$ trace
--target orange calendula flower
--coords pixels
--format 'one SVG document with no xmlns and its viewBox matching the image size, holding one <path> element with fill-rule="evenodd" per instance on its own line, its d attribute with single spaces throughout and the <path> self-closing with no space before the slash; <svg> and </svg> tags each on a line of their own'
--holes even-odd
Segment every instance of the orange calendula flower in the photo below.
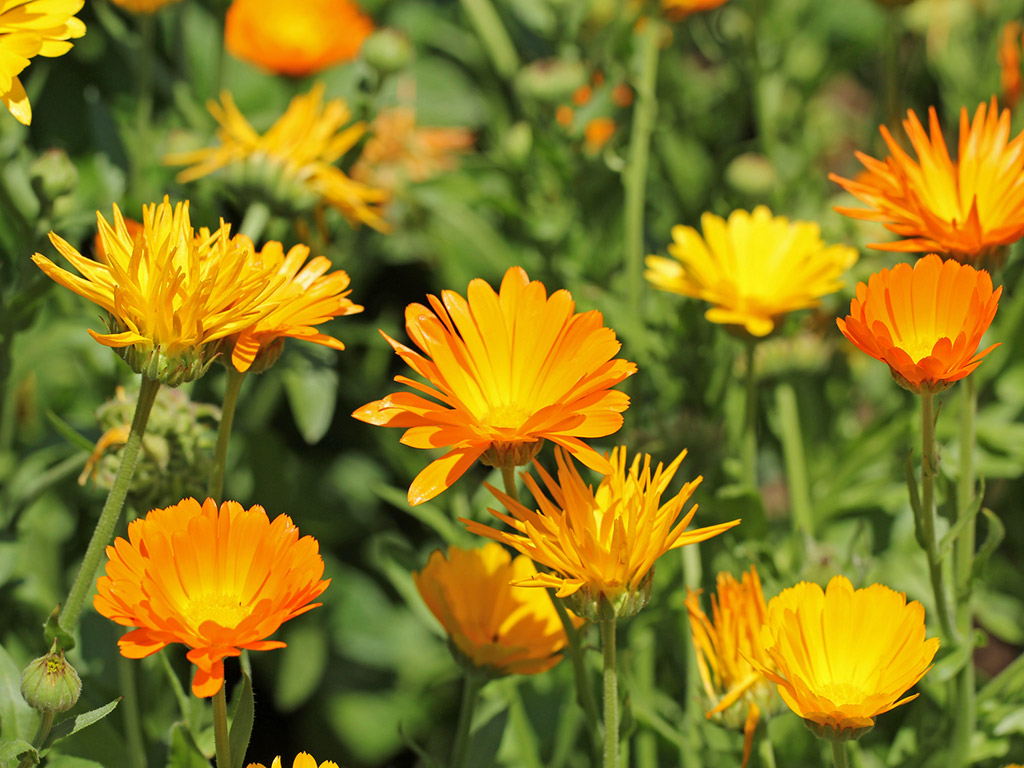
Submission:
<svg viewBox="0 0 1024 768">
<path fill-rule="evenodd" d="M 577 314 L 571 295 L 563 289 L 549 295 L 541 281 L 531 281 L 520 266 L 508 269 L 497 293 L 481 278 L 469 284 L 468 300 L 452 291 L 443 291 L 441 299 L 428 295 L 429 307 L 414 302 L 406 308 L 406 330 L 423 355 L 383 334 L 400 357 L 430 384 L 425 385 L 402 375 L 394 379 L 436 399 L 438 403 L 409 392 L 394 393 L 354 411 L 353 417 L 371 424 L 407 429 L 400 441 L 415 448 L 450 448 L 449 452 L 429 465 L 414 479 L 407 496 L 414 506 L 437 495 L 454 483 L 477 459 L 493 467 L 512 467 L 529 463 L 546 438 L 568 450 L 583 463 L 603 473 L 611 470 L 609 462 L 579 438 L 600 438 L 619 430 L 630 398 L 611 388 L 637 371 L 634 362 L 614 358 L 622 346 L 597 310 Z"/>
<path fill-rule="evenodd" d="M 179 0 L 110 0 L 114 5 L 134 13 L 145 14 L 152 14 L 165 6 L 181 1 Z"/>
<path fill-rule="evenodd" d="M 191 165 L 176 177 L 182 184 L 226 168 L 235 175 L 229 180 L 241 186 L 250 186 L 258 179 L 263 192 L 277 205 L 297 212 L 321 203 L 337 208 L 352 224 L 363 223 L 382 231 L 388 228 L 377 207 L 388 198 L 387 193 L 350 178 L 335 163 L 359 141 L 367 129 L 362 121 L 350 124 L 351 112 L 343 100 L 335 99 L 323 103 L 324 85 L 318 82 L 309 93 L 294 97 L 285 112 L 265 134 L 258 134 L 238 109 L 229 92 L 221 93 L 221 102 L 211 101 L 206 105 L 220 125 L 218 132 L 219 146 L 169 155 L 163 159 L 168 165 Z"/>
<path fill-rule="evenodd" d="M 591 120 L 586 124 L 584 131 L 584 140 L 587 151 L 594 153 L 598 152 L 611 138 L 614 134 L 616 127 L 615 122 L 612 118 L 606 117 L 599 117 Z"/>
<path fill-rule="evenodd" d="M 904 264 L 872 274 L 867 285 L 859 283 L 847 318 L 836 318 L 840 331 L 862 351 L 888 364 L 895 380 L 910 391 L 919 392 L 924 389 L 937 393 L 970 374 L 997 344 L 978 352 L 978 347 L 996 312 L 1002 288 L 993 289 L 989 273 L 954 261 L 943 261 L 934 253 L 918 260 L 914 266 Z"/>
<path fill-rule="evenodd" d="M 650 455 L 638 453 L 627 467 L 625 447 L 614 448 L 609 459 L 613 470 L 604 477 L 596 490 L 585 484 L 569 456 L 557 449 L 558 482 L 535 462 L 535 468 L 546 486 L 547 495 L 529 474 L 523 477 L 539 508 L 536 512 L 495 489 L 489 488 L 509 511 L 509 515 L 492 509 L 491 513 L 511 527 L 513 532 L 501 531 L 474 521 L 462 520 L 470 531 L 509 545 L 550 569 L 552 573 L 537 573 L 513 582 L 517 585 L 557 589 L 556 597 L 576 596 L 572 605 L 580 615 L 599 621 L 606 603 L 621 618 L 638 612 L 648 600 L 655 561 L 668 550 L 704 541 L 738 524 L 739 520 L 690 531 L 686 530 L 697 509 L 696 503 L 681 519 L 677 519 L 702 477 L 684 484 L 676 495 L 662 503 L 662 497 L 687 452 L 683 450 L 667 468 L 659 462 L 652 472 Z"/>
<path fill-rule="evenodd" d="M 536 575 L 536 568 L 529 558 L 521 555 L 513 559 L 501 545 L 489 541 L 483 548 L 468 549 L 451 546 L 447 552 L 434 551 L 422 571 L 413 573 L 413 579 L 425 603 L 444 628 L 462 661 L 496 675 L 541 673 L 554 666 L 561 658 L 561 653 L 567 644 L 566 634 L 557 612 L 548 595 L 511 584 Z"/>
<path fill-rule="evenodd" d="M 306 262 L 310 249 L 303 245 L 292 246 L 285 255 L 281 242 L 269 241 L 257 253 L 250 242 L 244 246 L 253 255 L 255 271 L 275 274 L 280 279 L 275 282 L 276 288 L 265 303 L 272 308 L 255 323 L 232 338 L 231 363 L 239 371 L 246 372 L 252 367 L 256 372 L 266 370 L 280 355 L 285 338 L 296 338 L 320 344 L 338 350 L 346 348 L 341 341 L 318 331 L 315 327 L 335 317 L 359 313 L 364 308 L 349 300 L 349 275 L 343 270 L 330 271 L 332 264 L 326 257 L 318 256 Z M 238 238 L 249 239 L 239 234 Z"/>
<path fill-rule="evenodd" d="M 715 9 L 724 4 L 728 0 L 662 0 L 661 5 L 666 17 L 674 21 L 680 21 L 692 14 Z"/>
<path fill-rule="evenodd" d="M 770 669 L 774 665 L 761 645 L 760 634 L 768 614 L 760 580 L 753 564 L 740 583 L 729 572 L 719 572 L 717 579 L 717 595 L 711 595 L 712 615 L 710 619 L 700 606 L 699 592 L 687 590 L 686 607 L 688 612 L 700 676 L 711 707 L 707 714 L 707 718 L 717 717 L 730 727 L 742 727 L 744 732 L 743 767 L 749 760 L 755 731 L 763 709 L 772 712 L 778 700 L 773 687 L 761 671 L 752 665 L 751 659 Z M 739 704 L 745 704 L 745 713 L 740 710 Z"/>
<path fill-rule="evenodd" d="M 934 107 L 929 109 L 930 137 L 912 110 L 902 124 L 919 159 L 915 160 L 902 149 L 884 125 L 879 128 L 891 154 L 883 162 L 858 151 L 857 156 L 866 169 L 855 181 L 830 174 L 829 178 L 868 205 L 869 209 L 837 207 L 836 211 L 853 218 L 880 222 L 903 239 L 892 243 L 868 244 L 875 249 L 903 252 L 934 252 L 976 265 L 987 259 L 999 264 L 1006 246 L 1024 237 L 1024 149 L 1024 132 L 1010 141 L 1011 116 L 1008 109 L 999 113 L 994 96 L 990 105 L 980 104 L 972 121 L 965 107 L 961 110 L 958 161 L 951 160 Z"/>
<path fill-rule="evenodd" d="M 230 237 L 227 225 L 210 234 L 206 229 L 198 238 L 190 222 L 188 202 L 171 205 L 166 197 L 164 202 L 143 207 L 143 232 L 133 234 L 115 204 L 113 225 L 97 212 L 100 239 L 99 262 L 88 259 L 53 232 L 49 240 L 82 276 L 67 272 L 39 253 L 31 258 L 53 280 L 105 309 L 109 313 L 108 333 L 88 332 L 97 341 L 118 351 L 134 371 L 174 386 L 201 376 L 218 353 L 221 339 L 244 330 L 272 308 L 265 304 L 281 279 L 276 274 L 251 269 L 251 248 Z"/>
<path fill-rule="evenodd" d="M 82 37 L 86 31 L 84 23 L 73 16 L 83 8 L 84 0 L 0 0 L 0 100 L 21 124 L 30 125 L 32 115 L 31 106 L 19 76 L 34 56 L 57 57 L 68 52 L 72 47 L 71 39 Z"/>
<path fill-rule="evenodd" d="M 820 298 L 842 288 L 841 276 L 859 258 L 855 249 L 842 245 L 826 246 L 820 235 L 820 225 L 806 221 L 793 221 L 781 216 L 774 216 L 766 206 L 757 206 L 751 214 L 741 209 L 732 212 L 727 221 L 711 213 L 704 213 L 701 218 L 703 236 L 691 227 L 679 225 L 672 228 L 673 243 L 667 247 L 672 258 L 647 256 L 645 276 L 656 288 L 706 300 L 713 305 L 705 314 L 710 322 L 742 327 L 751 336 L 764 337 L 773 331 L 780 317 L 791 311 L 820 305 Z"/>
<path fill-rule="evenodd" d="M 761 642 L 774 667 L 753 660 L 767 678 L 776 683 L 784 702 L 818 734 L 836 740 L 856 738 L 873 725 L 875 717 L 916 698 L 917 694 L 899 698 L 925 675 L 939 646 L 938 638 L 925 639 L 924 609 L 918 601 L 907 603 L 906 596 L 878 583 L 856 591 L 845 577 L 838 575 L 832 578 L 825 591 L 817 584 L 802 582 L 784 591 L 769 602 L 767 621 L 761 632 Z"/>
<path fill-rule="evenodd" d="M 1009 21 L 1004 26 L 1001 32 L 997 56 L 1000 69 L 1000 75 L 1003 103 L 1006 108 L 1012 110 L 1017 106 L 1024 91 L 1024 80 L 1022 76 L 1021 65 L 1022 28 L 1019 21 Z"/>
<path fill-rule="evenodd" d="M 294 759 L 292 768 L 339 768 L 337 763 L 333 761 L 324 761 L 318 765 L 316 760 L 308 753 L 298 753 Z M 271 768 L 282 768 L 281 756 L 276 756 L 273 761 Z M 250 763 L 246 768 L 265 768 L 264 764 L 254 763 Z"/>
<path fill-rule="evenodd" d="M 261 651 L 282 648 L 286 643 L 266 639 L 284 622 L 320 605 L 312 602 L 326 589 L 330 580 L 322 580 L 324 566 L 316 540 L 309 536 L 299 537 L 298 529 L 287 515 L 278 515 L 272 522 L 261 505 L 245 509 L 235 501 L 225 501 L 219 508 L 211 498 L 201 504 L 191 497 L 165 509 L 156 509 L 129 524 L 127 540 L 119 537 L 107 549 L 106 575 L 98 579 L 94 606 L 99 613 L 121 625 L 137 628 L 117 641 L 123 657 L 144 658 L 172 643 L 181 643 L 191 648 L 186 657 L 197 667 L 191 688 L 197 697 L 211 697 L 220 690 L 224 679 L 223 658 L 240 655 L 242 649 Z"/>
<path fill-rule="evenodd" d="M 225 48 L 236 57 L 278 74 L 301 76 L 313 74 L 340 62 L 352 61 L 358 54 L 364 41 L 374 29 L 373 21 L 351 0 L 293 0 L 284 4 L 278 0 L 233 0 L 225 16 Z"/>
</svg>

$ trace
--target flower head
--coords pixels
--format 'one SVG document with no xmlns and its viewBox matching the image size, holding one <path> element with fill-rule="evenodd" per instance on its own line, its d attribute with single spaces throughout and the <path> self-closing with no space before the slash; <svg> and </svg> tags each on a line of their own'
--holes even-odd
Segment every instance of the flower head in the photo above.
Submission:
<svg viewBox="0 0 1024 768">
<path fill-rule="evenodd" d="M 917 694 L 900 699 L 926 673 L 939 646 L 938 638 L 925 639 L 924 609 L 918 601 L 907 603 L 905 595 L 879 584 L 855 591 L 847 578 L 837 574 L 824 591 L 816 584 L 802 582 L 784 591 L 769 602 L 767 621 L 761 632 L 761 642 L 774 667 L 754 662 L 768 678 L 778 685 L 778 691 L 790 709 L 831 738 L 840 740 L 858 736 L 873 725 L 875 717 L 915 698 Z"/>
<path fill-rule="evenodd" d="M 453 546 L 445 553 L 439 550 L 433 552 L 423 570 L 413 574 L 413 579 L 425 603 L 444 628 L 457 654 L 470 665 L 498 675 L 540 673 L 556 665 L 568 641 L 556 609 L 547 595 L 510 584 L 536 575 L 536 568 L 529 558 L 522 556 L 512 559 L 507 550 L 498 544 L 489 541 L 483 548 L 465 549 Z"/>
<path fill-rule="evenodd" d="M 299 210 L 321 203 L 337 208 L 352 224 L 361 222 L 380 230 L 387 229 L 377 207 L 387 199 L 387 193 L 351 179 L 334 163 L 358 142 L 366 130 L 363 122 L 349 123 L 352 114 L 343 100 L 333 99 L 323 103 L 324 85 L 318 82 L 308 94 L 295 96 L 282 116 L 262 135 L 257 133 L 238 109 L 229 93 L 221 93 L 221 102 L 211 101 L 206 105 L 220 126 L 217 134 L 220 146 L 169 155 L 164 159 L 167 164 L 192 166 L 177 174 L 183 184 L 228 167 L 232 173 L 232 182 L 240 186 L 253 186 L 259 194 L 268 195 L 274 204 Z"/>
<path fill-rule="evenodd" d="M 18 121 L 26 125 L 31 123 L 31 106 L 24 88 L 18 76 L 30 64 L 30 59 L 36 56 L 55 57 L 65 54 L 73 47 L 70 39 L 82 37 L 86 31 L 84 23 L 73 16 L 83 7 L 84 0 L 0 0 L 0 99 Z"/>
<path fill-rule="evenodd" d="M 668 550 L 704 541 L 738 524 L 739 520 L 690 531 L 686 530 L 697 509 L 696 504 L 678 521 L 683 508 L 702 478 L 685 483 L 677 494 L 663 503 L 661 499 L 687 451 L 683 451 L 667 468 L 659 462 L 652 472 L 650 455 L 637 454 L 627 468 L 625 447 L 615 448 L 610 455 L 611 472 L 605 476 L 596 490 L 584 483 L 567 453 L 557 449 L 558 482 L 535 462 L 535 468 L 546 486 L 547 495 L 529 474 L 523 477 L 539 508 L 536 512 L 491 487 L 491 491 L 507 507 L 509 514 L 490 509 L 492 514 L 512 528 L 513 532 L 501 531 L 474 521 L 463 520 L 470 531 L 509 545 L 554 571 L 550 573 L 537 573 L 513 582 L 523 586 L 554 588 L 559 598 L 578 594 L 573 603 L 584 617 L 601 619 L 603 604 L 609 604 L 621 618 L 637 612 L 647 602 L 655 561 Z"/>
<path fill-rule="evenodd" d="M 1024 172 L 1024 133 L 1010 141 L 1011 116 L 1008 109 L 999 113 L 994 96 L 990 105 L 980 104 L 971 121 L 965 108 L 961 109 L 958 160 L 954 163 L 950 158 L 934 107 L 929 109 L 930 137 L 912 110 L 902 124 L 919 159 L 915 160 L 902 149 L 884 125 L 879 128 L 891 154 L 883 162 L 858 151 L 857 156 L 867 170 L 854 181 L 832 174 L 828 177 L 868 205 L 869 209 L 836 207 L 836 211 L 853 218 L 880 222 L 903 239 L 892 243 L 868 244 L 875 249 L 903 252 L 933 252 L 977 265 L 987 258 L 999 262 L 1005 246 L 1024 237 L 1024 185 L 1020 181 Z"/>
<path fill-rule="evenodd" d="M 227 225 L 212 233 L 202 230 L 198 238 L 190 223 L 188 202 L 173 205 L 165 198 L 163 203 L 144 206 L 142 235 L 133 235 L 115 204 L 113 225 L 97 213 L 102 262 L 87 259 L 63 239 L 51 232 L 50 241 L 82 276 L 68 272 L 37 252 L 32 259 L 53 280 L 105 309 L 110 314 L 108 333 L 88 332 L 101 344 L 117 349 L 135 371 L 173 386 L 200 376 L 216 356 L 220 340 L 250 326 L 271 308 L 265 304 L 281 277 L 250 268 L 251 254 L 240 240 L 230 238 Z"/>
<path fill-rule="evenodd" d="M 232 365 L 239 371 L 248 371 L 252 365 L 256 371 L 266 370 L 279 356 L 285 337 L 297 338 L 316 343 L 338 350 L 345 348 L 343 343 L 331 336 L 318 332 L 315 327 L 335 317 L 361 312 L 363 308 L 347 298 L 350 293 L 348 274 L 341 269 L 328 273 L 332 265 L 326 257 L 318 256 L 306 262 L 310 249 L 303 245 L 294 245 L 285 255 L 281 242 L 269 241 L 258 253 L 249 242 L 246 250 L 254 255 L 253 269 L 258 272 L 265 271 L 280 277 L 275 290 L 267 300 L 267 305 L 273 308 L 233 338 L 233 346 L 230 357 Z"/>
<path fill-rule="evenodd" d="M 714 306 L 705 313 L 710 322 L 741 326 L 752 336 L 763 337 L 772 332 L 780 315 L 799 309 L 818 306 L 820 298 L 842 287 L 841 275 L 859 258 L 855 249 L 841 245 L 826 246 L 820 235 L 819 224 L 773 216 L 766 206 L 757 206 L 752 213 L 736 209 L 727 220 L 710 213 L 704 213 L 701 218 L 703 237 L 692 227 L 678 225 L 671 230 L 674 242 L 668 249 L 674 259 L 648 255 L 646 277 L 656 288 L 706 300 Z"/>
<path fill-rule="evenodd" d="M 1001 90 L 1003 103 L 1006 108 L 1012 110 L 1016 107 L 1024 93 L 1024 78 L 1022 78 L 1021 63 L 1022 29 L 1020 21 L 1012 20 L 1006 23 L 1002 29 L 997 54 L 1000 71 Z"/>
<path fill-rule="evenodd" d="M 693 14 L 714 9 L 724 4 L 728 0 L 661 0 L 662 9 L 668 19 L 675 21 L 680 21 Z"/>
<path fill-rule="evenodd" d="M 429 465 L 414 480 L 407 495 L 412 505 L 428 500 L 454 483 L 478 458 L 496 468 L 528 464 L 546 438 L 568 450 L 582 462 L 599 471 L 610 471 L 608 461 L 579 439 L 602 437 L 619 430 L 629 397 L 611 388 L 636 371 L 635 363 L 614 358 L 621 346 L 613 330 L 603 326 L 603 316 L 596 310 L 577 314 L 571 295 L 563 289 L 549 295 L 541 281 L 531 281 L 520 266 L 508 269 L 497 293 L 481 278 L 469 284 L 468 300 L 452 291 L 443 291 L 441 299 L 428 295 L 429 308 L 415 302 L 406 308 L 406 330 L 422 354 L 384 335 L 400 357 L 430 384 L 425 385 L 401 375 L 394 379 L 436 399 L 438 403 L 409 392 L 396 393 L 362 407 L 352 416 L 368 423 L 407 429 L 400 441 L 416 448 L 450 447 L 449 452 Z"/>
<path fill-rule="evenodd" d="M 330 580 L 322 580 L 324 566 L 315 538 L 301 537 L 289 516 L 280 515 L 271 521 L 261 505 L 245 509 L 235 501 L 225 501 L 219 508 L 211 498 L 201 504 L 191 497 L 165 509 L 154 510 L 129 524 L 127 540 L 119 537 L 107 549 L 106 575 L 98 579 L 94 606 L 99 613 L 121 625 L 138 627 L 118 640 L 122 656 L 143 659 L 171 643 L 181 643 L 191 648 L 186 657 L 197 667 L 191 690 L 198 697 L 210 697 L 220 690 L 224 677 L 223 658 L 240 655 L 242 649 L 262 651 L 284 647 L 285 642 L 266 640 L 284 622 L 320 605 L 312 602 L 327 588 Z"/>
<path fill-rule="evenodd" d="M 164 7 L 164 6 L 179 2 L 179 0 L 111 0 L 112 4 L 131 12 L 141 14 L 152 14 Z"/>
<path fill-rule="evenodd" d="M 867 285 L 859 283 L 847 318 L 836 318 L 840 331 L 862 351 L 889 365 L 894 379 L 907 389 L 916 392 L 926 389 L 937 393 L 970 374 L 997 344 L 978 352 L 978 347 L 995 314 L 1002 288 L 994 290 L 988 273 L 954 261 L 943 261 L 934 253 L 918 260 L 914 266 L 903 264 L 872 274 Z"/>
<path fill-rule="evenodd" d="M 313 74 L 335 64 L 352 60 L 357 56 L 364 40 L 374 29 L 373 21 L 351 0 L 294 0 L 284 3 L 279 0 L 233 0 L 225 16 L 225 48 L 235 56 L 277 74 L 300 76 Z"/>
<path fill-rule="evenodd" d="M 338 764 L 333 761 L 324 761 L 318 765 L 316 760 L 308 753 L 298 753 L 294 759 L 292 768 L 338 768 Z M 280 756 L 276 756 L 273 761 L 271 768 L 282 768 L 282 762 Z M 250 763 L 246 768 L 265 768 L 264 764 L 254 763 Z"/>
<path fill-rule="evenodd" d="M 755 659 L 766 668 L 774 666 L 761 644 L 760 633 L 768 613 L 759 577 L 752 565 L 739 583 L 729 572 L 719 572 L 717 579 L 717 595 L 711 596 L 712 614 L 711 618 L 700 608 L 699 592 L 687 591 L 686 603 L 697 659 L 699 673 L 708 699 L 712 706 L 706 717 L 718 717 L 731 727 L 744 727 L 743 767 L 748 763 L 756 727 L 763 708 L 771 711 L 778 700 L 772 686 L 763 673 L 752 665 L 750 659 Z M 745 704 L 745 712 L 740 711 L 739 704 Z"/>
</svg>

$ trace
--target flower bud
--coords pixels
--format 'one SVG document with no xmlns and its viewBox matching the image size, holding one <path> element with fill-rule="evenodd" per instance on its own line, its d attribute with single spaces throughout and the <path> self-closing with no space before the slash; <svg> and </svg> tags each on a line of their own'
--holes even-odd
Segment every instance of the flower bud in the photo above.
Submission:
<svg viewBox="0 0 1024 768">
<path fill-rule="evenodd" d="M 636 590 L 624 590 L 611 597 L 601 590 L 595 594 L 586 584 L 568 599 L 572 612 L 592 622 L 606 621 L 612 618 L 623 619 L 635 616 L 649 601 L 652 588 L 654 568 L 652 567 L 640 582 Z"/>
<path fill-rule="evenodd" d="M 26 702 L 35 709 L 42 712 L 65 712 L 76 704 L 80 695 L 82 686 L 78 673 L 65 659 L 63 650 L 57 653 L 57 641 L 55 640 L 49 653 L 32 661 L 22 673 L 21 686 L 21 693 Z"/>
<path fill-rule="evenodd" d="M 578 61 L 558 59 L 547 59 L 537 61 L 525 67 L 515 77 L 515 88 L 521 96 L 543 101 L 558 102 L 568 100 L 573 92 L 586 82 L 587 74 L 583 64 Z"/>
<path fill-rule="evenodd" d="M 366 62 L 381 74 L 390 74 L 404 69 L 412 59 L 412 47 L 407 37 L 396 29 L 390 28 L 383 28 L 370 35 L 363 44 L 362 54 Z"/>
</svg>

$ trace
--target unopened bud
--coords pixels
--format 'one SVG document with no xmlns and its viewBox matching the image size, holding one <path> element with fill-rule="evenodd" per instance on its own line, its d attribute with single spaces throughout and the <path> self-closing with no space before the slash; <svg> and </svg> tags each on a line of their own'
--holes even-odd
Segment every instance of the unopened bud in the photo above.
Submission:
<svg viewBox="0 0 1024 768">
<path fill-rule="evenodd" d="M 412 47 L 407 37 L 396 29 L 390 28 L 384 28 L 374 32 L 363 42 L 362 53 L 363 57 L 368 64 L 382 74 L 390 74 L 401 70 L 407 66 L 412 58 Z"/>
<path fill-rule="evenodd" d="M 35 709 L 42 712 L 65 712 L 76 704 L 81 692 L 82 684 L 78 674 L 71 664 L 66 661 L 63 650 L 57 651 L 56 639 L 49 653 L 32 661 L 22 673 L 21 686 L 21 693 L 26 702 Z"/>
</svg>

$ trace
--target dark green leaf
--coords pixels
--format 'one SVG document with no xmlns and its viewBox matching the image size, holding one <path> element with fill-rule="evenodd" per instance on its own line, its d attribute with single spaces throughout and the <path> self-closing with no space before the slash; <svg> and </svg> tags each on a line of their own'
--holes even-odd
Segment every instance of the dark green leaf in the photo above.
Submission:
<svg viewBox="0 0 1024 768">
<path fill-rule="evenodd" d="M 233 712 L 229 734 L 229 744 L 233 763 L 232 768 L 242 768 L 252 732 L 254 717 L 254 699 L 251 680 L 243 670 L 242 675 L 242 686 Z"/>
<path fill-rule="evenodd" d="M 210 768 L 209 760 L 199 749 L 185 725 L 181 723 L 175 723 L 171 730 L 171 737 L 167 768 Z"/>
<path fill-rule="evenodd" d="M 18 759 L 20 755 L 30 752 L 36 755 L 36 759 L 38 762 L 38 753 L 31 743 L 21 739 L 15 739 L 8 741 L 0 741 L 0 765 L 5 764 L 9 761 L 14 761 Z"/>
<path fill-rule="evenodd" d="M 96 723 L 115 709 L 122 699 L 118 698 L 103 706 L 64 720 L 53 727 L 44 745 L 44 749 L 48 749 L 55 743 Z"/>
</svg>

